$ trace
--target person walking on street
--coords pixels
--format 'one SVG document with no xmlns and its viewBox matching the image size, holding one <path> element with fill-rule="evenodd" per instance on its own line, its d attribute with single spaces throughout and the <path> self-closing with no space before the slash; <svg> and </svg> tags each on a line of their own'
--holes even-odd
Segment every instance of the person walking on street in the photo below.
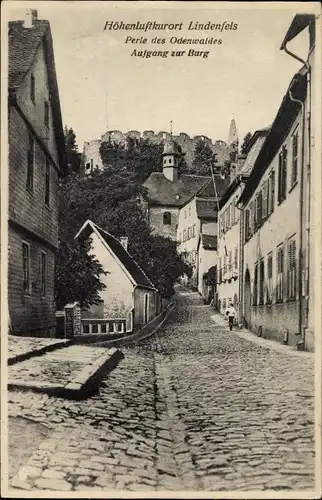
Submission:
<svg viewBox="0 0 322 500">
<path fill-rule="evenodd" d="M 230 303 L 230 307 L 227 308 L 226 315 L 228 316 L 229 326 L 230 331 L 232 331 L 234 320 L 236 316 L 236 311 L 233 305 L 233 303 Z"/>
</svg>

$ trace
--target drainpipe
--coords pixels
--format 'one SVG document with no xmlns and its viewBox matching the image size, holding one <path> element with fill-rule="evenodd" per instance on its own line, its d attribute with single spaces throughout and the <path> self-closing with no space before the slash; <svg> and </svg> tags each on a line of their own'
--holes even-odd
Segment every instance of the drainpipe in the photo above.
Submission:
<svg viewBox="0 0 322 500">
<path fill-rule="evenodd" d="M 300 62 L 306 67 L 307 71 L 307 118 L 305 114 L 305 106 L 303 102 L 294 98 L 289 89 L 289 96 L 292 101 L 300 104 L 302 111 L 302 133 L 301 156 L 300 194 L 300 238 L 299 261 L 299 299 L 300 303 L 299 316 L 299 332 L 301 336 L 299 343 L 305 347 L 305 330 L 308 325 L 308 299 L 307 295 L 309 290 L 309 260 L 310 244 L 309 239 L 310 217 L 310 192 L 311 184 L 310 179 L 311 131 L 311 69 L 308 63 L 287 49 L 286 45 L 281 47 L 288 55 Z M 308 204 L 307 209 L 306 232 L 306 266 L 303 270 L 303 224 L 304 214 L 303 210 L 304 202 L 304 172 L 305 150 L 305 129 L 307 119 L 308 136 L 307 145 L 307 171 L 309 178 L 307 188 L 307 200 Z M 306 299 L 303 305 L 303 295 Z"/>
<path fill-rule="evenodd" d="M 244 324 L 243 317 L 244 319 L 244 260 L 244 237 L 243 239 L 244 231 L 244 208 L 240 208 L 237 204 L 236 207 L 240 211 L 239 226 L 239 322 Z"/>
</svg>

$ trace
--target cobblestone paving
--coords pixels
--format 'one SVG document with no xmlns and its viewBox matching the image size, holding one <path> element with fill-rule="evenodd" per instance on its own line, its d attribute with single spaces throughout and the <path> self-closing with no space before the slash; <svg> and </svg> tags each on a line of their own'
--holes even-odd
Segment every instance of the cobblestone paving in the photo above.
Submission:
<svg viewBox="0 0 322 500">
<path fill-rule="evenodd" d="M 132 491 L 178 490 L 293 490 L 314 488 L 314 438 L 313 412 L 314 374 L 313 357 L 291 356 L 256 345 L 213 323 L 209 306 L 203 306 L 197 294 L 180 292 L 178 308 L 169 324 L 154 337 L 133 348 L 123 349 L 125 359 L 104 381 L 99 394 L 85 401 L 67 401 L 37 394 L 10 392 L 9 414 L 12 418 L 21 417 L 46 424 L 50 432 L 48 436 L 30 456 L 11 483 L 15 488 L 53 490 L 99 490 L 124 489 Z"/>
</svg>

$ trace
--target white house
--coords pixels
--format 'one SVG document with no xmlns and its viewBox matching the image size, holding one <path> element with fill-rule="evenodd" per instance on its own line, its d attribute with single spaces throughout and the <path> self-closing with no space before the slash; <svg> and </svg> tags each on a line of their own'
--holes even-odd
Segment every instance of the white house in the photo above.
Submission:
<svg viewBox="0 0 322 500">
<path fill-rule="evenodd" d="M 117 333 L 130 332 L 138 329 L 153 319 L 158 314 L 158 292 L 151 281 L 128 252 L 126 238 L 122 238 L 122 242 L 92 222 L 88 219 L 74 238 L 84 237 L 90 238 L 92 246 L 90 252 L 95 256 L 102 266 L 106 274 L 100 278 L 106 288 L 100 292 L 101 300 L 100 304 L 82 312 L 83 324 L 84 328 L 84 320 L 88 319 L 87 323 L 91 325 L 91 332 L 83 329 L 83 333 L 107 333 L 105 324 L 117 324 Z M 109 323 L 101 320 L 114 320 Z"/>
<path fill-rule="evenodd" d="M 203 248 L 200 244 L 201 235 L 206 235 L 217 236 L 218 231 L 217 225 L 219 201 L 227 186 L 227 180 L 220 177 L 221 176 L 215 176 L 216 189 L 214 189 L 212 180 L 185 204 L 180 210 L 178 218 L 177 233 L 178 251 L 183 254 L 187 262 L 193 266 L 193 274 L 191 282 L 192 286 L 198 288 L 199 293 L 203 294 L 204 288 L 202 284 L 203 276 L 211 266 L 216 265 L 216 250 L 213 246 L 207 249 L 207 261 L 210 265 L 206 269 L 206 262 L 203 262 L 202 270 L 199 265 L 199 250 Z M 212 252 L 212 260 L 210 255 Z"/>
</svg>

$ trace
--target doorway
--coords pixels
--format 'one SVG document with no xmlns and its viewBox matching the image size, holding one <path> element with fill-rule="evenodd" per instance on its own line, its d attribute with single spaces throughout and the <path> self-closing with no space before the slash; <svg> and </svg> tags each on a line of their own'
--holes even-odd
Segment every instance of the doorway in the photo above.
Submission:
<svg viewBox="0 0 322 500">
<path fill-rule="evenodd" d="M 250 274 L 248 269 L 246 269 L 245 275 L 245 279 L 244 284 L 245 282 L 244 289 L 244 317 L 246 324 L 245 323 L 246 328 L 249 328 L 251 324 L 251 289 L 250 278 Z"/>
</svg>

